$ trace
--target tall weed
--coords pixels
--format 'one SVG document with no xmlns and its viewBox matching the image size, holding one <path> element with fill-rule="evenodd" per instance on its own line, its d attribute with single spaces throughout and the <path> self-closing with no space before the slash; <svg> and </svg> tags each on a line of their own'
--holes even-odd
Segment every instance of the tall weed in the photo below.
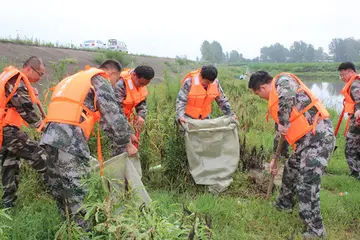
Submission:
<svg viewBox="0 0 360 240">
<path fill-rule="evenodd" d="M 155 201 L 146 206 L 145 204 L 137 205 L 136 196 L 131 191 L 125 191 L 124 184 L 118 180 L 110 179 L 104 177 L 100 177 L 98 173 L 94 173 L 92 177 L 85 181 L 85 185 L 89 188 L 89 193 L 81 209 L 85 210 L 86 214 L 83 219 L 88 222 L 91 232 L 85 232 L 81 229 L 73 222 L 66 221 L 57 233 L 55 239 L 207 239 L 206 237 L 211 231 L 206 225 L 202 215 L 196 212 L 192 212 L 187 209 L 182 210 L 180 206 L 171 214 L 162 215 L 157 202 Z"/>
<path fill-rule="evenodd" d="M 130 56 L 126 53 L 117 51 L 104 51 L 106 52 L 99 53 L 95 55 L 93 61 L 98 64 L 100 64 L 107 59 L 113 59 L 119 61 L 122 65 L 123 67 L 127 67 L 133 63 L 134 62 L 134 58 Z"/>
</svg>

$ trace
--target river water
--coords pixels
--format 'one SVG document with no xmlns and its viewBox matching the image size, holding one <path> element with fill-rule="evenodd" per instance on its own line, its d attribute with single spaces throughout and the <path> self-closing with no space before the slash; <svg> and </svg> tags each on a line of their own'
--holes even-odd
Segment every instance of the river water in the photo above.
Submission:
<svg viewBox="0 0 360 240">
<path fill-rule="evenodd" d="M 316 77 L 312 77 L 312 78 L 316 80 L 311 80 L 309 79 L 310 77 L 306 77 L 299 75 L 299 78 L 303 80 L 303 81 L 316 95 L 325 105 L 327 108 L 331 108 L 336 110 L 336 111 L 340 113 L 342 109 L 343 104 L 342 106 L 343 97 L 340 92 L 344 86 L 344 82 L 338 77 L 335 76 L 331 77 L 327 77 L 328 81 L 324 80 L 319 81 L 315 79 L 317 78 Z"/>
</svg>

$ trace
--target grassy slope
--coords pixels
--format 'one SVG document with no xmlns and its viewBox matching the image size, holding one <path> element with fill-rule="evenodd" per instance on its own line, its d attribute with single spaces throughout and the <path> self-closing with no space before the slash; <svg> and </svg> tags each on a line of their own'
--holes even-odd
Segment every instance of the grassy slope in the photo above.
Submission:
<svg viewBox="0 0 360 240">
<path fill-rule="evenodd" d="M 196 207 L 204 212 L 209 212 L 214 218 L 214 228 L 216 235 L 215 239 L 283 239 L 290 236 L 295 230 L 295 239 L 300 239 L 300 233 L 303 229 L 297 211 L 290 215 L 278 212 L 272 207 L 270 203 L 262 199 L 252 197 L 244 198 L 240 195 L 235 197 L 226 195 L 214 196 L 210 194 L 191 196 L 187 193 L 181 194 L 173 194 L 160 190 L 152 193 L 165 205 L 176 202 L 186 202 L 191 201 Z M 339 136 L 337 140 L 338 147 L 331 160 L 326 174 L 323 178 L 321 194 L 321 205 L 324 222 L 328 232 L 328 239 L 355 239 L 359 231 L 359 223 L 360 205 L 356 203 L 360 195 L 360 182 L 348 177 L 348 167 L 343 153 L 344 145 L 344 136 Z M 247 130 L 247 119 L 251 119 L 250 126 L 247 132 L 240 132 L 241 137 L 246 134 L 248 141 L 248 145 L 264 146 L 269 151 L 271 150 L 273 135 L 273 125 L 264 121 L 266 107 L 265 102 L 247 92 L 246 86 L 247 82 L 234 81 L 232 76 L 241 72 L 241 70 L 232 68 L 228 69 L 220 69 L 220 78 L 223 83 L 223 88 L 230 100 L 232 105 L 239 117 L 245 119 L 240 126 Z M 332 111 L 332 120 L 335 127 L 337 119 L 336 113 Z M 349 192 L 344 196 L 339 196 L 339 192 Z M 241 182 L 234 182 L 233 185 L 246 184 Z M 275 194 L 271 200 L 275 200 Z M 218 115 L 218 110 L 214 109 Z"/>
<path fill-rule="evenodd" d="M 261 198 L 232 194 L 213 195 L 200 191 L 196 193 L 190 190 L 183 193 L 173 192 L 153 187 L 150 191 L 152 198 L 160 203 L 161 209 L 161 214 L 166 215 L 173 211 L 172 203 L 185 203 L 204 213 L 208 212 L 213 216 L 214 239 L 283 239 L 290 236 L 295 230 L 295 239 L 299 239 L 302 225 L 296 211 L 292 214 L 288 214 L 277 212 L 270 203 Z M 360 183 L 347 176 L 348 168 L 343 154 L 344 144 L 344 139 L 341 135 L 338 139 L 338 148 L 330 162 L 327 175 L 323 179 L 321 194 L 321 204 L 324 220 L 328 233 L 328 239 L 355 239 L 359 234 L 360 224 L 359 226 L 360 207 L 358 200 L 360 196 Z M 32 171 L 25 166 L 22 170 L 18 206 L 11 214 L 13 222 L 3 218 L 0 225 L 6 224 L 11 226 L 14 230 L 6 232 L 11 235 L 11 239 L 53 239 L 61 221 L 54 201 L 39 186 L 36 176 Z M 230 100 L 235 111 L 241 120 L 240 135 L 246 134 L 249 146 L 258 146 L 263 145 L 266 151 L 270 151 L 272 147 L 273 125 L 264 121 L 264 115 L 266 107 L 265 103 L 247 91 L 245 82 L 234 82 L 232 75 L 240 73 L 243 69 L 235 68 L 221 68 L 219 77 L 223 83 L 223 87 Z M 166 108 L 174 112 L 174 102 L 178 88 L 178 84 L 166 82 L 151 89 L 153 97 L 149 100 L 157 99 L 157 106 L 149 106 L 150 109 Z M 157 113 L 153 115 L 150 114 L 148 128 L 155 130 L 149 133 L 159 148 L 165 142 L 161 140 L 168 130 L 161 124 L 166 116 Z M 244 182 L 243 173 L 237 172 L 232 188 L 240 188 L 248 183 Z M 172 89 L 170 102 L 163 97 L 165 84 L 170 84 Z M 159 160 L 158 148 L 148 152 L 153 165 Z M 347 196 L 340 197 L 339 192 L 348 192 Z M 218 109 L 214 109 L 215 115 L 220 114 Z M 337 116 L 332 114 L 334 124 Z M 144 148 L 148 147 L 143 141 Z M 171 79 L 172 82 L 180 79 Z"/>
</svg>

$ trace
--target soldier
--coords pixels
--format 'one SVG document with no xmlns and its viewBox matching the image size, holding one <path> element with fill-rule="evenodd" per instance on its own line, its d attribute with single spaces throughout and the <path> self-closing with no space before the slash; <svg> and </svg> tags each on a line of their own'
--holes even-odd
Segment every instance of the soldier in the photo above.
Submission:
<svg viewBox="0 0 360 240">
<path fill-rule="evenodd" d="M 354 64 L 350 62 L 345 62 L 340 64 L 338 70 L 342 79 L 345 83 L 345 85 L 341 92 L 344 96 L 344 108 L 338 123 L 339 127 L 344 113 L 348 113 L 348 119 L 345 130 L 344 134 L 346 137 L 345 154 L 351 173 L 350 175 L 354 177 L 358 180 L 360 180 L 360 127 L 358 121 L 360 117 L 360 76 L 356 72 Z M 337 135 L 338 128 L 337 126 L 335 133 Z"/>
<path fill-rule="evenodd" d="M 137 116 L 135 117 L 134 126 L 138 134 L 144 125 L 147 112 L 146 98 L 148 94 L 147 88 L 146 87 L 154 76 L 154 71 L 152 67 L 148 66 L 138 66 L 134 69 L 126 69 L 120 73 L 120 79 L 116 83 L 112 83 L 114 88 L 115 96 L 117 102 L 121 112 L 123 112 L 127 118 L 130 123 L 131 119 L 135 107 Z M 120 154 L 125 151 L 125 146 L 121 146 L 114 149 L 113 156 Z M 139 144 L 137 137 L 131 139 L 134 144 Z"/>
<path fill-rule="evenodd" d="M 31 84 L 39 81 L 45 72 L 45 67 L 41 59 L 35 56 L 31 56 L 23 65 L 23 67 L 20 71 L 12 66 L 7 67 L 0 76 L 0 91 L 4 94 L 0 96 L 0 134 L 1 162 L 2 166 L 1 173 L 2 177 L 3 193 L 2 199 L 5 208 L 12 208 L 16 200 L 16 192 L 18 188 L 20 168 L 20 157 L 27 161 L 29 165 L 39 172 L 43 180 L 45 180 L 46 162 L 47 155 L 44 149 L 39 146 L 38 142 L 33 140 L 24 132 L 19 128 L 24 124 L 36 128 L 41 124 L 41 118 L 34 109 L 33 103 L 40 103 L 36 96 L 36 92 Z"/>
<path fill-rule="evenodd" d="M 131 132 L 128 124 L 123 114 L 120 114 L 119 109 L 116 103 L 115 96 L 109 80 L 114 81 L 120 78 L 121 67 L 120 63 L 114 60 L 106 60 L 101 64 L 99 68 L 90 68 L 68 77 L 61 81 L 56 87 L 53 93 L 48 108 L 48 114 L 42 125 L 47 124 L 41 142 L 50 156 L 48 163 L 49 175 L 49 180 L 51 189 L 64 218 L 67 207 L 71 215 L 75 215 L 75 219 L 81 227 L 86 228 L 86 224 L 80 218 L 81 213 L 77 213 L 88 190 L 81 186 L 80 180 L 88 175 L 90 168 L 89 160 L 90 158 L 90 153 L 87 141 L 93 129 L 95 122 L 100 121 L 100 126 L 109 138 L 113 147 L 122 145 L 126 145 L 126 150 L 129 156 L 137 155 L 137 150 L 130 141 Z M 101 156 L 98 156 L 101 164 Z"/>
<path fill-rule="evenodd" d="M 218 79 L 217 80 L 218 71 L 214 66 L 208 65 L 187 74 L 182 82 L 182 86 L 178 94 L 176 105 L 176 119 L 182 124 L 186 122 L 185 116 L 195 119 L 210 119 L 211 105 L 214 99 L 225 115 L 236 117 L 232 110 L 229 102 L 225 95 Z"/>
<path fill-rule="evenodd" d="M 295 75 L 288 73 L 282 73 L 273 78 L 266 71 L 257 71 L 250 78 L 248 86 L 258 96 L 268 101 L 269 110 L 272 117 L 278 125 L 277 129 L 280 133 L 275 136 L 285 135 L 288 144 L 293 147 L 294 151 L 290 158 L 286 161 L 279 195 L 275 204 L 277 209 L 291 212 L 294 206 L 294 201 L 295 189 L 298 193 L 299 213 L 300 217 L 305 223 L 307 230 L 303 234 L 304 239 L 309 239 L 313 237 L 325 237 L 326 233 L 320 212 L 320 189 L 321 177 L 333 152 L 335 145 L 335 137 L 333 131 L 332 124 L 329 118 L 329 114 L 326 109 L 303 83 Z M 273 159 L 270 164 L 270 170 L 273 175 L 277 175 L 277 169 Z M 278 139 L 275 142 L 277 146 Z"/>
</svg>

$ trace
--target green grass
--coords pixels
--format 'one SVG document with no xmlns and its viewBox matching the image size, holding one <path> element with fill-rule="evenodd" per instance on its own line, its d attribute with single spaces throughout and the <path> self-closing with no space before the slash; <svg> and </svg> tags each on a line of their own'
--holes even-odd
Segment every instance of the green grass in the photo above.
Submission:
<svg viewBox="0 0 360 240">
<path fill-rule="evenodd" d="M 95 55 L 93 60 L 95 63 L 100 65 L 104 60 L 109 59 L 113 59 L 119 61 L 122 65 L 124 67 L 128 67 L 135 61 L 134 58 L 126 53 L 117 51 L 105 51 Z"/>
<path fill-rule="evenodd" d="M 101 49 L 89 49 L 76 47 L 74 44 L 70 44 L 64 45 L 56 43 L 45 41 L 43 41 L 37 38 L 32 38 L 34 37 L 29 38 L 25 36 L 18 36 L 14 38 L 15 37 L 8 36 L 10 37 L 0 37 L 0 43 L 6 43 L 31 46 L 36 46 L 54 48 L 69 49 L 85 51 L 96 52 L 103 52 L 103 50 Z"/>
<path fill-rule="evenodd" d="M 3 71 L 3 69 L 10 65 L 9 62 L 8 62 L 6 57 L 1 57 L 0 62 L 0 71 Z"/>
<path fill-rule="evenodd" d="M 282 213 L 275 210 L 269 202 L 263 199 L 257 198 L 250 198 L 244 199 L 240 196 L 236 197 L 222 196 L 215 196 L 207 193 L 192 197 L 186 194 L 173 194 L 159 190 L 152 193 L 152 196 L 165 206 L 177 202 L 189 202 L 202 212 L 208 212 L 213 218 L 213 225 L 215 234 L 214 239 L 288 239 L 294 231 L 296 239 L 301 239 L 302 224 L 296 211 L 291 214 Z M 324 221 L 328 234 L 328 239 L 356 239 L 360 226 L 357 220 L 359 216 L 360 208 L 358 203 L 360 182 L 351 179 L 345 176 L 341 176 L 336 179 L 326 176 L 323 181 L 323 188 L 321 192 L 321 204 Z M 337 185 L 339 181 L 346 183 L 337 186 L 333 186 L 332 191 L 326 189 L 332 185 L 333 180 Z M 339 196 L 339 191 L 346 191 L 350 193 L 342 197 Z"/>
<path fill-rule="evenodd" d="M 63 63 L 70 64 L 78 64 L 78 60 L 73 58 L 64 58 L 60 60 L 60 63 L 65 62 Z"/>
<path fill-rule="evenodd" d="M 12 37 L 6 38 L 2 37 L 0 38 L 0 42 L 7 43 L 11 43 L 24 45 L 35 46 L 54 47 L 56 46 L 53 43 L 49 42 L 41 41 L 41 40 L 37 38 L 33 38 L 21 37 L 17 36 L 16 38 L 10 38 Z"/>
<path fill-rule="evenodd" d="M 38 239 L 53 239 L 56 232 L 61 224 L 60 217 L 58 210 L 52 198 L 47 195 L 44 191 L 44 188 L 40 182 L 37 174 L 27 166 L 21 167 L 21 183 L 18 191 L 19 199 L 17 202 L 17 207 L 8 213 L 12 217 L 12 221 L 2 218 L 0 221 L 0 225 L 6 225 L 12 228 L 9 232 L 9 230 L 4 231 L 7 234 L 0 239 L 29 239 L 33 240 Z"/>
<path fill-rule="evenodd" d="M 174 123 L 176 98 L 180 85 L 180 80 L 193 65 L 182 65 L 178 62 L 171 62 L 167 67 L 163 83 L 149 86 L 148 109 L 149 113 L 141 137 L 140 153 L 143 171 L 143 179 L 156 206 L 150 212 L 157 213 L 148 215 L 157 226 L 159 236 L 164 236 L 166 228 L 164 222 L 172 229 L 181 217 L 181 204 L 203 216 L 207 213 L 212 215 L 213 239 L 288 239 L 294 233 L 294 239 L 299 239 L 304 226 L 298 216 L 297 207 L 292 215 L 276 211 L 269 202 L 264 199 L 264 193 L 258 189 L 266 186 L 266 182 L 260 187 L 248 179 L 248 173 L 242 171 L 246 160 L 268 162 L 272 149 L 274 122 L 265 122 L 266 103 L 248 90 L 246 81 L 236 81 L 233 76 L 245 71 L 245 66 L 223 66 L 219 68 L 219 78 L 226 94 L 239 118 L 239 134 L 241 145 L 245 150 L 238 170 L 234 175 L 234 181 L 227 192 L 216 195 L 209 194 L 203 186 L 195 186 L 188 170 L 183 139 Z M 337 140 L 338 148 L 331 159 L 321 185 L 321 210 L 329 239 L 358 239 L 359 233 L 360 199 L 360 182 L 348 176 L 349 170 L 344 155 L 344 138 L 341 134 L 344 128 L 344 123 Z M 38 176 L 26 166 L 22 168 L 18 205 L 10 214 L 11 220 L 0 216 L 0 227 L 4 232 L 3 239 L 53 239 L 63 222 L 53 200 L 38 183 Z M 129 207 L 128 226 L 134 227 L 134 220 L 139 221 L 145 230 L 149 225 L 136 217 L 133 207 Z M 107 159 L 110 150 L 107 143 L 107 138 L 103 137 L 104 154 Z M 223 114 L 214 103 L 212 118 Z M 96 138 L 91 138 L 89 143 L 95 156 Z M 330 111 L 334 127 L 338 117 L 335 111 Z M 162 163 L 162 168 L 157 171 L 147 171 L 151 167 Z M 62 67 L 58 64 L 58 78 L 62 73 Z M 254 148 L 256 152 L 256 158 L 251 158 Z M 103 206 L 102 198 L 97 198 L 100 202 L 98 206 Z M 1 228 L 2 224 L 13 228 L 11 229 Z M 277 191 L 272 197 L 273 202 L 276 197 Z M 106 230 L 98 234 L 109 234 Z M 172 239 L 167 237 L 154 239 Z M 348 194 L 340 196 L 340 192 Z M 95 206 L 94 201 L 89 206 Z"/>
<path fill-rule="evenodd" d="M 306 82 L 310 81 L 311 82 L 331 82 L 329 83 L 336 82 L 342 82 L 342 81 L 339 75 L 339 72 L 299 72 L 301 73 L 294 72 L 294 74 L 298 76 L 302 81 Z M 278 72 L 272 72 L 273 75 L 280 73 Z"/>
</svg>

